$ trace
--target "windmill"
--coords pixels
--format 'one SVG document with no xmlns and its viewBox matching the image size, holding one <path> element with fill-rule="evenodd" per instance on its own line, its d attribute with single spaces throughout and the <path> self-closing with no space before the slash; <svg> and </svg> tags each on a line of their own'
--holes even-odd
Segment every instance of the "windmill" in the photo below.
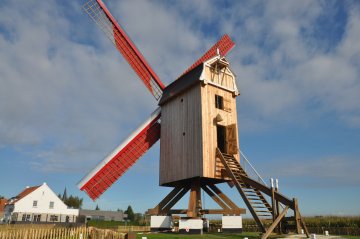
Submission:
<svg viewBox="0 0 360 239">
<path fill-rule="evenodd" d="M 298 209 L 297 199 L 290 199 L 281 194 L 274 188 L 252 179 L 240 164 L 241 152 L 238 148 L 238 138 L 236 104 L 236 98 L 239 94 L 234 75 L 225 56 L 235 45 L 228 35 L 225 35 L 177 79 L 166 87 L 159 78 L 101 0 L 90 0 L 83 5 L 84 9 L 113 43 L 158 102 L 158 106 L 150 116 L 125 140 L 78 183 L 78 187 L 87 193 L 91 199 L 95 200 L 103 193 L 117 180 L 143 155 L 160 139 L 160 186 L 173 187 L 172 191 L 155 207 L 148 210 L 149 214 L 156 216 L 178 214 L 186 214 L 187 218 L 198 218 L 205 214 L 218 214 L 238 216 L 245 213 L 245 209 L 239 207 L 218 188 L 215 184 L 227 182 L 231 187 L 235 186 L 265 237 L 277 227 L 280 231 L 281 223 L 287 220 L 285 216 L 289 208 L 294 211 L 293 221 L 298 232 L 303 228 L 307 231 Z M 205 191 L 222 209 L 203 209 L 202 205 L 201 190 Z M 186 193 L 190 192 L 188 209 L 173 209 L 173 207 Z M 270 219 L 274 222 L 269 228 L 265 227 L 264 220 Z M 272 199 L 270 204 L 266 198 Z"/>
</svg>

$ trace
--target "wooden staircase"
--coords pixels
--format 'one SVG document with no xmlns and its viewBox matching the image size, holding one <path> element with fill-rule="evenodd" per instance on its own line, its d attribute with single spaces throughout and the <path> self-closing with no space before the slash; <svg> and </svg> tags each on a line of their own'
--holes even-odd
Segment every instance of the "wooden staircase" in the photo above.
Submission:
<svg viewBox="0 0 360 239">
<path fill-rule="evenodd" d="M 266 230 L 262 220 L 272 219 L 272 208 L 263 195 L 259 190 L 246 183 L 242 180 L 242 176 L 248 176 L 239 163 L 232 155 L 222 154 L 223 158 L 225 161 L 224 165 L 228 175 L 232 180 L 243 199 L 249 210 L 256 221 L 261 230 L 265 232 Z"/>
<path fill-rule="evenodd" d="M 291 200 L 280 193 L 269 187 L 250 178 L 233 155 L 226 154 L 222 153 L 217 147 L 216 154 L 224 166 L 227 176 L 231 178 L 232 182 L 236 187 L 241 196 L 253 217 L 263 234 L 262 238 L 267 238 L 272 231 L 277 227 L 280 227 L 281 222 L 284 218 L 288 209 L 294 210 L 294 219 L 297 232 L 299 235 L 302 227 L 309 238 L 309 235 L 307 229 L 298 209 L 298 204 L 296 199 Z M 273 221 L 272 225 L 268 228 L 265 227 L 264 222 L 267 218 Z M 280 214 L 278 205 L 281 203 L 284 207 L 283 211 Z M 270 205 L 264 196 L 264 194 L 270 197 L 272 202 Z"/>
</svg>

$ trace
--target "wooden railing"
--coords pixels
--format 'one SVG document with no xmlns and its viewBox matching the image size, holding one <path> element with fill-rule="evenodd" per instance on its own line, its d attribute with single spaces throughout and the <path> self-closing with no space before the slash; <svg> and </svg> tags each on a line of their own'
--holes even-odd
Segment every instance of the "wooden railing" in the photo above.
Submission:
<svg viewBox="0 0 360 239">
<path fill-rule="evenodd" d="M 150 231 L 150 226 L 119 226 L 118 229 L 119 232 L 146 232 Z"/>
<path fill-rule="evenodd" d="M 0 239 L 45 239 L 43 238 L 50 239 L 66 238 L 77 239 L 95 238 L 118 239 L 124 239 L 126 234 L 127 233 L 123 233 L 111 230 L 92 228 L 94 227 L 76 227 L 72 228 L 60 227 L 42 227 L 29 227 L 25 224 L 21 229 L 20 227 L 2 226 L 0 228 Z"/>
</svg>

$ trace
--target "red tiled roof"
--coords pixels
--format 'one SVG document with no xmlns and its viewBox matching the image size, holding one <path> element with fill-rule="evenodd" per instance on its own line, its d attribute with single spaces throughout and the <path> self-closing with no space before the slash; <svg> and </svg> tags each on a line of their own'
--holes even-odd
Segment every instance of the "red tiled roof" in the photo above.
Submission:
<svg viewBox="0 0 360 239">
<path fill-rule="evenodd" d="M 32 186 L 34 187 L 29 187 L 24 189 L 21 193 L 16 196 L 17 200 L 19 200 L 26 196 L 41 186 Z"/>
<path fill-rule="evenodd" d="M 3 212 L 4 210 L 5 204 L 7 203 L 7 199 L 3 198 L 4 199 L 0 199 L 0 212 Z"/>
<path fill-rule="evenodd" d="M 8 199 L 8 204 L 12 204 L 18 201 L 26 196 L 41 186 L 34 186 L 32 187 L 27 187 L 15 197 L 10 199 L 9 201 Z"/>
</svg>

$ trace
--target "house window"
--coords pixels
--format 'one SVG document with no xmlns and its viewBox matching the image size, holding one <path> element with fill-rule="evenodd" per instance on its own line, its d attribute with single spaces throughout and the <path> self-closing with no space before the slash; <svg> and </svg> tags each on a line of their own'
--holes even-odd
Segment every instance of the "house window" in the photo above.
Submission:
<svg viewBox="0 0 360 239">
<path fill-rule="evenodd" d="M 38 201 L 36 200 L 34 200 L 33 203 L 33 207 L 35 207 L 36 209 Z"/>
<path fill-rule="evenodd" d="M 52 209 L 54 208 L 54 202 L 51 201 L 49 204 L 49 208 Z"/>
<path fill-rule="evenodd" d="M 30 221 L 31 219 L 31 215 L 29 214 L 23 214 L 22 217 L 22 221 Z"/>
<path fill-rule="evenodd" d="M 56 215 L 50 215 L 50 221 L 54 222 L 57 221 L 58 221 L 58 216 Z"/>
<path fill-rule="evenodd" d="M 33 220 L 35 222 L 40 222 L 41 218 L 41 214 L 37 214 L 39 215 L 34 215 Z"/>
<path fill-rule="evenodd" d="M 223 97 L 218 95 L 215 95 L 215 107 L 219 109 L 224 109 L 224 104 Z"/>
</svg>

